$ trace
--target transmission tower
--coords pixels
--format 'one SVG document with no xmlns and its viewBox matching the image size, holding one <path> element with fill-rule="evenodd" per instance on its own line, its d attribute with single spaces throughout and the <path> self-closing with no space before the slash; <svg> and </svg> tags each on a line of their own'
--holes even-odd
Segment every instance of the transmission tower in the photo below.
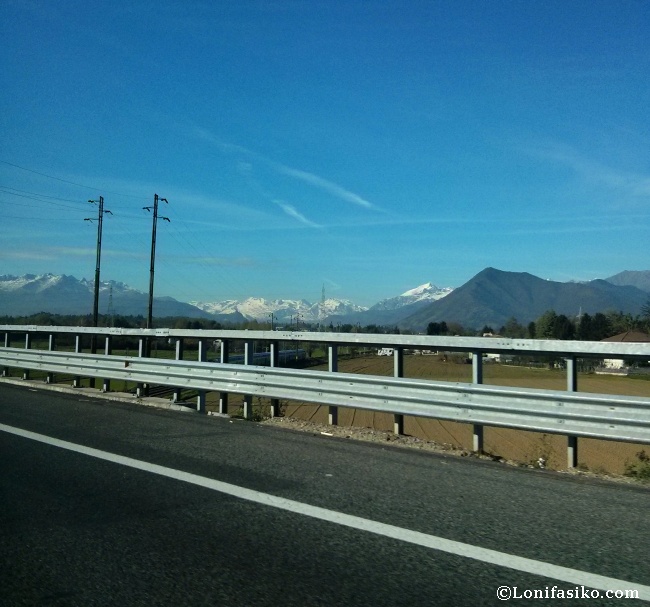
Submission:
<svg viewBox="0 0 650 607">
<path fill-rule="evenodd" d="M 321 301 L 322 304 L 325 304 L 326 298 L 325 290 L 325 286 L 323 282 L 322 290 Z"/>
<path fill-rule="evenodd" d="M 113 327 L 114 325 L 114 319 L 113 296 L 113 290 L 112 285 L 111 283 L 109 291 L 109 295 L 107 315 L 109 317 L 110 321 L 110 326 Z"/>
<path fill-rule="evenodd" d="M 93 326 L 98 327 L 98 306 L 99 298 L 100 276 L 101 250 L 103 223 L 103 214 L 113 214 L 108 210 L 103 209 L 104 201 L 103 196 L 100 196 L 98 201 L 96 200 L 88 200 L 89 203 L 98 204 L 98 216 L 97 220 L 98 224 L 96 262 L 94 289 L 93 318 Z M 92 223 L 93 219 L 91 218 L 85 218 L 84 220 Z"/>
<path fill-rule="evenodd" d="M 161 198 L 155 193 L 153 207 L 146 207 L 142 208 L 151 212 L 153 208 L 153 216 L 152 239 L 151 250 L 150 273 L 149 300 L 148 305 L 147 328 L 152 328 L 153 322 L 153 302 L 154 282 L 155 260 L 156 235 L 158 215 L 158 204 L 159 200 L 168 204 L 167 199 Z M 170 218 L 161 216 L 161 219 L 170 222 Z"/>
</svg>

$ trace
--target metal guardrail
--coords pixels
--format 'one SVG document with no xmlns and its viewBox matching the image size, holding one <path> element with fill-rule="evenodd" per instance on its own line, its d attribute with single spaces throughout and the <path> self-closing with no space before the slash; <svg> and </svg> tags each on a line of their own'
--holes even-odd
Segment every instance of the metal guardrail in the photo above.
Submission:
<svg viewBox="0 0 650 607">
<path fill-rule="evenodd" d="M 0 325 L 0 333 L 11 334 L 61 334 L 134 337 L 139 338 L 159 338 L 182 339 L 187 338 L 207 340 L 238 341 L 322 343 L 350 346 L 365 346 L 418 349 L 446 350 L 460 352 L 509 353 L 523 355 L 551 355 L 559 357 L 602 358 L 637 358 L 650 361 L 650 343 L 627 343 L 619 342 L 522 339 L 499 337 L 473 337 L 321 332 L 225 330 L 194 330 L 162 328 L 152 329 L 138 329 L 94 327 L 47 326 L 25 325 Z"/>
<path fill-rule="evenodd" d="M 468 384 L 350 374 L 213 363 L 41 351 L 0 347 L 0 366 L 23 367 L 57 373 L 100 377 L 161 385 L 302 401 L 471 423 L 624 441 L 650 443 L 650 399 Z"/>
<path fill-rule="evenodd" d="M 650 398 L 590 394 L 578 392 L 577 362 L 578 358 L 616 358 L 650 361 L 650 343 L 590 342 L 435 336 L 275 331 L 253 331 L 142 329 L 0 325 L 0 332 L 5 334 L 4 347 L 0 347 L 0 367 L 13 367 L 73 375 L 77 386 L 79 377 L 104 378 L 104 390 L 108 389 L 110 379 L 127 380 L 141 385 L 151 384 L 199 390 L 197 410 L 205 411 L 205 391 L 220 392 L 219 412 L 227 412 L 228 393 L 244 394 L 244 417 L 252 417 L 252 396 L 270 397 L 272 413 L 279 410 L 279 399 L 305 401 L 329 406 L 329 424 L 337 424 L 339 406 L 394 413 L 395 433 L 403 433 L 403 415 L 421 416 L 473 424 L 474 451 L 483 450 L 483 425 L 496 426 L 568 435 L 567 454 L 569 468 L 577 465 L 577 436 L 643 443 L 650 443 Z M 483 356 L 487 353 L 562 358 L 566 359 L 567 391 L 557 391 L 488 386 L 483 384 Z M 404 353 L 408 350 L 463 352 L 472 354 L 472 383 L 455 383 L 403 378 Z M 394 378 L 338 373 L 338 351 L 340 346 L 394 347 Z M 296 348 L 312 343 L 326 344 L 330 373 L 277 368 L 282 342 Z M 219 343 L 221 349 L 220 362 L 228 362 L 232 342 L 244 342 L 243 365 L 183 361 L 182 340 L 191 338 L 199 342 L 199 361 L 205 361 L 208 343 Z M 145 343 L 158 338 L 176 341 L 176 360 L 147 358 Z M 110 341 L 115 336 L 139 338 L 139 357 L 110 356 Z M 81 353 L 81 336 L 105 337 L 104 355 Z M 55 334 L 72 334 L 76 336 L 74 353 L 55 351 Z M 264 342 L 268 348 L 270 368 L 254 366 L 255 342 Z M 33 338 L 49 335 L 49 350 L 31 350 Z M 25 336 L 24 348 L 12 348 L 9 341 L 18 334 Z"/>
</svg>

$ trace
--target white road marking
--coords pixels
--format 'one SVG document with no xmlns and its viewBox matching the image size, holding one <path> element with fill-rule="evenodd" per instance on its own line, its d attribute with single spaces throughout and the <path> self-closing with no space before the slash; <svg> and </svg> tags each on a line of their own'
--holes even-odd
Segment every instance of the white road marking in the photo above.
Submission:
<svg viewBox="0 0 650 607">
<path fill-rule="evenodd" d="M 92 457 L 192 484 L 245 500 L 390 538 L 535 575 L 600 590 L 637 590 L 640 599 L 650 601 L 650 587 L 633 582 L 604 576 L 505 553 L 394 526 L 264 493 L 201 476 L 57 439 L 0 423 L 0 430 L 18 436 Z"/>
</svg>

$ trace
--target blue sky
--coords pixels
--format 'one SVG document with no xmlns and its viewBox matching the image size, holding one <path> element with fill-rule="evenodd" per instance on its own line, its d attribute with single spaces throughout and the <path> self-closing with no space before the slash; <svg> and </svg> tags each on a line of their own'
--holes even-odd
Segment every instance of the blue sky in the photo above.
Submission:
<svg viewBox="0 0 650 607">
<path fill-rule="evenodd" d="M 201 302 L 249 297 L 320 299 L 323 284 L 328 295 L 368 306 L 430 280 L 439 286 L 459 286 L 487 266 L 563 281 L 604 278 L 623 270 L 649 270 L 650 214 L 650 3 L 630 1 L 451 1 L 297 0 L 176 2 L 132 0 L 128 2 L 5 0 L 0 4 L 0 211 L 0 274 L 61 273 L 92 279 L 95 266 L 96 224 L 84 221 L 98 212 L 87 200 L 105 196 L 105 209 L 101 277 L 148 290 L 152 220 L 146 210 L 156 193 L 170 201 L 159 210 L 172 221 L 157 224 L 156 294 Z"/>
</svg>

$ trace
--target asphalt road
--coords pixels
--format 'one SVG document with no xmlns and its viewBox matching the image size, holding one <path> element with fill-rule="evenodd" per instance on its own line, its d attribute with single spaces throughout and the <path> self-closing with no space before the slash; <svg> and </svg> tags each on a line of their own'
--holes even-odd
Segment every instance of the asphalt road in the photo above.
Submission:
<svg viewBox="0 0 650 607">
<path fill-rule="evenodd" d="M 472 606 L 508 604 L 497 599 L 497 588 L 510 587 L 515 605 L 626 605 L 625 599 L 551 599 L 551 593 L 593 591 L 580 583 L 582 572 L 612 578 L 612 587 L 650 592 L 650 488 L 587 480 L 552 472 L 510 468 L 500 464 L 299 433 L 244 421 L 162 410 L 0 384 L 0 605 L 301 605 L 410 605 Z M 447 552 L 429 546 L 440 538 L 463 543 Z M 518 556 L 540 563 L 533 573 L 520 570 Z M 558 579 L 544 564 L 563 567 L 568 579 Z"/>
</svg>

